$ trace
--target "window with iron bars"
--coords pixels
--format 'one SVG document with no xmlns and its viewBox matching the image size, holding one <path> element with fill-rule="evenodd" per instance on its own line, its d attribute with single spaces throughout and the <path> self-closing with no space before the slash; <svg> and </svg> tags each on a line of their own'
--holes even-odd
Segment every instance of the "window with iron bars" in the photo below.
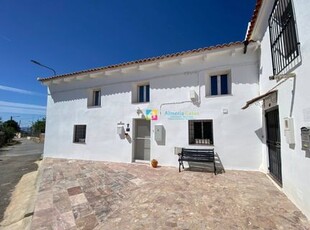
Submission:
<svg viewBox="0 0 310 230">
<path fill-rule="evenodd" d="M 269 25 L 270 37 L 271 49 L 273 68 L 273 74 L 277 75 L 281 73 L 287 72 L 290 70 L 298 63 L 300 55 L 299 44 L 297 34 L 296 24 L 295 20 L 292 0 L 277 0 L 274 5 L 272 12 L 269 19 Z"/>
<path fill-rule="evenodd" d="M 213 145 L 213 124 L 212 120 L 189 120 L 189 125 L 188 123 L 189 131 L 189 144 L 208 145 Z"/>
<path fill-rule="evenodd" d="M 74 125 L 74 133 L 73 142 L 76 143 L 85 143 L 86 137 L 86 125 Z"/>
</svg>

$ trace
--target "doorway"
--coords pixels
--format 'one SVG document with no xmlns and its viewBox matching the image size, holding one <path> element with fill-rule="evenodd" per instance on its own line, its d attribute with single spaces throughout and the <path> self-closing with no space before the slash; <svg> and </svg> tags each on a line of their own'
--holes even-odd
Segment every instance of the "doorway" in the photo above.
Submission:
<svg viewBox="0 0 310 230">
<path fill-rule="evenodd" d="M 282 187 L 282 176 L 281 155 L 281 141 L 280 136 L 279 115 L 279 111 L 277 106 L 276 108 L 269 110 L 265 113 L 266 120 L 267 142 L 268 151 L 269 159 L 269 172 L 272 178 Z"/>
<path fill-rule="evenodd" d="M 133 159 L 134 161 L 138 160 L 145 161 L 149 161 L 150 159 L 150 146 L 151 142 L 150 137 L 150 122 L 149 120 L 141 119 L 135 119 L 134 122 L 134 142 L 133 151 L 134 151 L 133 155 Z"/>
</svg>

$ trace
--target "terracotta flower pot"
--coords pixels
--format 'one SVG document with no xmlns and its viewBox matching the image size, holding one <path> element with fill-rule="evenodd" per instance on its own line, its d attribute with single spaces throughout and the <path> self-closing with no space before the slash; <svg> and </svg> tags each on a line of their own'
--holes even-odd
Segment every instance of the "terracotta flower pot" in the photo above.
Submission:
<svg viewBox="0 0 310 230">
<path fill-rule="evenodd" d="M 154 159 L 152 160 L 151 161 L 151 165 L 154 169 L 155 168 L 158 166 L 158 161 Z"/>
</svg>

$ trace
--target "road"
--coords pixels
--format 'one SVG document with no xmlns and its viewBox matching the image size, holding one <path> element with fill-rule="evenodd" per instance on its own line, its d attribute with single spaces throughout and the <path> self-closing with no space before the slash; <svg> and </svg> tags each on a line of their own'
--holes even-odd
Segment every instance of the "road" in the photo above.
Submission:
<svg viewBox="0 0 310 230">
<path fill-rule="evenodd" d="M 35 162 L 40 159 L 43 152 L 43 144 L 38 144 L 32 141 L 22 138 L 24 139 L 19 139 L 22 143 L 13 146 L 1 148 L 0 151 L 0 223 L 3 219 L 4 213 L 8 205 L 9 205 L 12 193 L 16 185 L 24 174 L 37 170 L 38 166 Z"/>
</svg>

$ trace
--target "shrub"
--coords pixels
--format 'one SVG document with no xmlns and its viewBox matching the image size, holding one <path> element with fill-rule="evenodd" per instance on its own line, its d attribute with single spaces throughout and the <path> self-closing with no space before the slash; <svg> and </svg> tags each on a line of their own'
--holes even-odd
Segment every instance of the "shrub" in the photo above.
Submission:
<svg viewBox="0 0 310 230">
<path fill-rule="evenodd" d="M 5 139 L 5 143 L 9 143 L 15 136 L 15 129 L 12 127 L 3 127 L 3 130 L 2 130 L 4 133 Z"/>
</svg>

